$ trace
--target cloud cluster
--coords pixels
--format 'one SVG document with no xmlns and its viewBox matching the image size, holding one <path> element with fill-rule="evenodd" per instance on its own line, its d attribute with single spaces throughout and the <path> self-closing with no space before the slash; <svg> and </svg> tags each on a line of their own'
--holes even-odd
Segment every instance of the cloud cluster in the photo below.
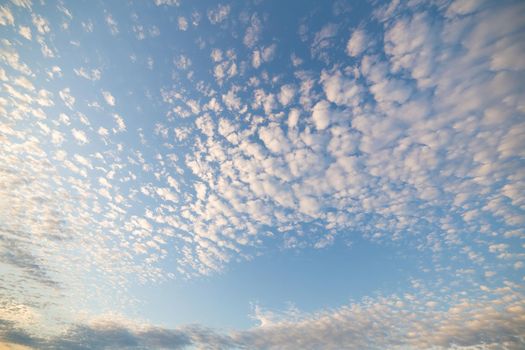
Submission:
<svg viewBox="0 0 525 350">
<path fill-rule="evenodd" d="M 175 51 L 172 60 L 129 55 L 134 70 L 141 65 L 154 75 L 156 67 L 169 60 L 173 85 L 140 87 L 125 94 L 109 91 L 98 69 L 58 67 L 59 55 L 53 54 L 54 24 L 31 9 L 30 2 L 20 2 L 32 21 L 20 21 L 9 3 L 0 7 L 0 25 L 17 37 L 0 40 L 0 81 L 3 93 L 0 99 L 0 261 L 2 265 L 0 319 L 2 336 L 7 340 L 43 348 L 141 347 L 280 348 L 499 348 L 517 349 L 524 344 L 522 290 L 508 279 L 522 279 L 525 208 L 524 188 L 525 110 L 523 106 L 525 7 L 522 2 L 454 2 L 429 4 L 394 2 L 375 8 L 372 22 L 348 30 L 331 22 L 309 36 L 305 34 L 307 58 L 283 53 L 287 47 L 263 36 L 266 17 L 256 12 L 240 14 L 241 24 L 233 31 L 238 47 L 213 47 L 215 40 L 194 39 L 203 57 Z M 234 261 L 255 257 L 270 239 L 284 248 L 325 247 L 340 237 L 351 239 L 349 231 L 378 244 L 391 244 L 428 256 L 434 274 L 450 299 L 443 302 L 423 295 L 371 299 L 315 314 L 274 317 L 267 313 L 257 314 L 262 326 L 246 331 L 220 333 L 197 327 L 173 330 L 118 323 L 78 324 L 57 337 L 35 337 L 24 330 L 40 318 L 54 319 L 45 307 L 57 307 L 57 294 L 72 311 L 71 300 L 103 299 L 110 306 L 123 299 L 129 281 L 147 282 L 217 273 Z M 158 27 L 140 23 L 137 15 L 129 27 L 105 12 L 104 18 L 115 38 L 127 35 L 140 45 L 163 35 Z M 229 4 L 203 10 L 215 32 L 237 24 Z M 129 114 L 160 103 L 166 118 L 146 118 L 139 124 Z M 21 45 L 33 45 L 48 65 L 44 69 L 24 55 Z M 200 18 L 200 13 L 175 17 L 184 35 L 192 35 L 187 18 Z M 296 71 L 286 76 L 276 61 L 292 55 Z M 141 93 L 148 103 L 135 106 L 130 96 Z M 487 285 L 468 279 L 473 273 L 486 277 Z M 88 37 L 95 31 L 93 22 L 83 22 Z M 157 5 L 179 5 L 178 1 L 156 1 Z M 97 86 L 80 96 L 85 83 Z M 472 289 L 485 294 L 464 297 Z M 85 285 L 97 286 L 86 297 Z M 102 67 L 103 59 L 88 64 Z"/>
<path fill-rule="evenodd" d="M 437 303 L 426 295 L 410 295 L 369 298 L 332 310 L 309 314 L 303 314 L 294 309 L 279 315 L 256 307 L 254 317 L 260 322 L 259 326 L 243 331 L 221 331 L 195 326 L 187 326 L 174 329 L 168 329 L 135 322 L 113 316 L 101 318 L 72 326 L 57 336 L 45 338 L 37 337 L 12 327 L 0 327 L 0 332 L 7 341 L 36 347 L 40 349 L 141 349 L 145 348 L 180 349 L 190 348 L 207 349 L 370 349 L 499 349 L 518 350 L 525 345 L 525 319 L 523 315 L 524 307 L 521 288 L 509 282 L 505 287 L 492 291 L 491 298 L 455 295 L 451 304 L 447 309 L 436 308 Z"/>
<path fill-rule="evenodd" d="M 518 170 L 522 167 L 519 140 L 523 111 L 519 105 L 523 72 L 507 59 L 502 37 L 515 36 L 504 42 L 515 43 L 522 28 L 518 18 L 524 7 L 518 4 L 493 8 L 482 8 L 466 17 L 453 17 L 450 9 L 442 9 L 443 17 L 430 19 L 428 13 L 418 8 L 398 8 L 399 18 L 384 21 L 384 43 L 370 48 L 366 56 L 358 45 L 364 29 L 352 33 L 350 41 L 356 64 L 354 68 L 335 66 L 322 72 L 317 78 L 303 75 L 293 84 L 282 85 L 280 94 L 259 88 L 252 91 L 236 88 L 238 92 L 253 97 L 252 109 L 241 118 L 208 118 L 206 130 L 196 140 L 194 153 L 186 156 L 186 165 L 201 181 L 206 192 L 183 206 L 184 214 L 177 227 L 188 232 L 193 222 L 199 223 L 194 230 L 191 261 L 202 272 L 214 271 L 235 256 L 246 245 L 258 245 L 260 233 L 273 228 L 282 235 L 288 232 L 302 232 L 304 222 L 320 227 L 320 232 L 338 232 L 350 229 L 379 242 L 387 240 L 416 242 L 417 247 L 436 251 L 459 251 L 472 248 L 466 233 L 484 235 L 484 245 L 520 229 L 524 222 L 523 205 L 517 190 L 510 190 L 523 181 Z M 286 92 L 292 85 L 301 86 L 299 97 Z M 310 84 L 323 90 L 317 96 L 304 88 Z M 240 109 L 243 104 L 237 97 L 234 108 Z M 503 66 L 495 66 L 494 62 L 510 62 Z M 266 115 L 266 121 L 256 117 L 258 113 Z M 283 112 L 289 107 L 294 107 L 287 116 Z M 453 36 L 461 28 L 462 37 Z M 467 254 L 474 261 L 475 254 Z"/>
</svg>

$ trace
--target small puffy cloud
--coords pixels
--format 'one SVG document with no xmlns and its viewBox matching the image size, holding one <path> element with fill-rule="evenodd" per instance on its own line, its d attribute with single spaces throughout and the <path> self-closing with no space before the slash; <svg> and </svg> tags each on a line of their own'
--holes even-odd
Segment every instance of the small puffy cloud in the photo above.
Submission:
<svg viewBox="0 0 525 350">
<path fill-rule="evenodd" d="M 116 35 L 119 33 L 118 24 L 111 14 L 107 14 L 105 17 L 105 21 L 109 28 L 112 35 Z"/>
<path fill-rule="evenodd" d="M 224 104 L 228 109 L 233 110 L 239 110 L 241 106 L 241 100 L 236 94 L 236 89 L 231 88 L 225 95 L 222 95 L 222 100 Z"/>
<path fill-rule="evenodd" d="M 14 18 L 9 8 L 10 7 L 0 6 L 0 25 L 14 25 Z"/>
<path fill-rule="evenodd" d="M 360 29 L 357 29 L 353 31 L 351 36 L 347 43 L 346 50 L 349 56 L 356 57 L 363 53 L 369 44 L 369 39 L 366 34 L 364 30 Z"/>
<path fill-rule="evenodd" d="M 280 93 L 278 98 L 280 103 L 284 106 L 287 106 L 293 99 L 295 95 L 295 87 L 290 84 L 286 84 L 288 85 L 283 85 L 280 90 Z"/>
<path fill-rule="evenodd" d="M 336 37 L 339 26 L 333 23 L 329 23 L 322 27 L 320 31 L 315 34 L 314 39 L 311 46 L 311 52 L 312 56 L 326 60 L 328 57 L 326 50 L 332 47 L 334 43 L 334 38 Z"/>
<path fill-rule="evenodd" d="M 158 188 L 155 190 L 157 195 L 162 199 L 166 201 L 173 202 L 178 202 L 178 196 L 174 193 L 168 188 Z"/>
<path fill-rule="evenodd" d="M 71 94 L 71 92 L 69 88 L 62 89 L 64 90 L 59 91 L 59 95 L 62 100 L 67 107 L 71 109 L 73 109 L 73 107 L 75 103 L 75 99 Z"/>
<path fill-rule="evenodd" d="M 291 129 L 295 128 L 297 126 L 299 119 L 300 115 L 300 111 L 298 109 L 294 108 L 290 110 L 288 117 L 288 128 Z"/>
<path fill-rule="evenodd" d="M 76 75 L 89 80 L 94 81 L 100 80 L 101 76 L 101 71 L 98 69 L 87 69 L 83 67 L 78 68 L 80 69 L 74 69 L 74 71 Z"/>
<path fill-rule="evenodd" d="M 213 62 L 220 62 L 223 58 L 223 53 L 221 49 L 215 48 L 214 48 L 211 53 L 210 56 L 212 58 Z"/>
<path fill-rule="evenodd" d="M 332 74 L 323 71 L 321 75 L 321 82 L 328 101 L 332 102 L 338 105 L 356 106 L 361 102 L 359 94 L 362 88 L 352 79 L 344 76 L 338 71 Z"/>
<path fill-rule="evenodd" d="M 266 62 L 270 62 L 275 56 L 277 46 L 276 44 L 272 44 L 262 49 L 262 59 Z"/>
<path fill-rule="evenodd" d="M 49 22 L 43 17 L 39 15 L 33 14 L 32 16 L 32 20 L 33 24 L 37 29 L 37 31 L 41 34 L 45 34 L 49 32 L 50 31 Z"/>
<path fill-rule="evenodd" d="M 80 144 L 84 144 L 88 143 L 88 139 L 84 131 L 73 128 L 72 130 L 72 134 L 75 140 Z"/>
<path fill-rule="evenodd" d="M 252 54 L 252 66 L 257 69 L 258 68 L 260 67 L 262 61 L 261 54 L 259 50 L 254 50 Z"/>
<path fill-rule="evenodd" d="M 26 89 L 26 90 L 33 91 L 35 90 L 34 86 L 25 76 L 21 76 L 17 78 L 15 78 L 14 83 L 14 84 L 22 87 Z"/>
<path fill-rule="evenodd" d="M 159 6 L 163 5 L 168 6 L 173 6 L 177 7 L 180 6 L 180 0 L 154 0 L 155 5 Z"/>
<path fill-rule="evenodd" d="M 44 57 L 48 58 L 52 58 L 55 57 L 55 52 L 48 46 L 43 37 L 37 37 L 37 41 L 40 45 L 41 47 L 41 51 Z"/>
<path fill-rule="evenodd" d="M 302 196 L 300 197 L 299 198 L 299 210 L 303 213 L 310 216 L 315 217 L 316 217 L 321 213 L 320 210 L 320 206 L 318 201 L 315 197 L 311 196 Z"/>
<path fill-rule="evenodd" d="M 182 16 L 178 17 L 178 26 L 179 30 L 184 31 L 186 31 L 188 28 L 188 22 L 186 18 Z"/>
<path fill-rule="evenodd" d="M 117 125 L 117 129 L 113 129 L 114 133 L 126 131 L 126 126 L 124 121 L 122 117 L 120 115 L 116 114 L 113 115 L 115 121 Z"/>
<path fill-rule="evenodd" d="M 30 27 L 26 26 L 20 26 L 19 29 L 19 34 L 23 37 L 28 40 L 30 40 L 32 39 L 32 35 Z"/>
<path fill-rule="evenodd" d="M 116 102 L 114 96 L 108 91 L 102 91 L 102 93 L 103 97 L 107 104 L 111 106 L 115 106 Z"/>
<path fill-rule="evenodd" d="M 209 21 L 213 24 L 217 24 L 223 22 L 228 16 L 230 12 L 230 7 L 229 5 L 225 5 L 219 4 L 216 8 L 210 9 L 208 10 L 207 14 Z"/>
<path fill-rule="evenodd" d="M 293 53 L 290 58 L 293 66 L 296 67 L 297 67 L 303 63 L 303 60 L 294 53 Z"/>
<path fill-rule="evenodd" d="M 32 0 L 11 0 L 11 4 L 12 3 L 17 6 L 20 7 L 28 9 L 31 9 L 32 4 Z"/>
<path fill-rule="evenodd" d="M 324 100 L 315 104 L 312 110 L 312 119 L 315 125 L 318 130 L 324 130 L 329 126 L 331 117 L 330 116 L 331 111 L 330 110 L 330 103 Z"/>
<path fill-rule="evenodd" d="M 289 142 L 284 133 L 278 124 L 270 124 L 269 126 L 261 128 L 259 131 L 259 136 L 269 150 L 275 153 L 279 153 L 288 152 L 290 148 Z"/>
<path fill-rule="evenodd" d="M 98 134 L 103 137 L 107 137 L 109 136 L 109 132 L 108 129 L 107 129 L 103 127 L 99 127 L 99 129 L 97 131 Z"/>
<path fill-rule="evenodd" d="M 243 40 L 243 42 L 247 47 L 252 48 L 258 41 L 262 31 L 262 24 L 257 14 L 253 14 L 250 20 L 250 25 L 246 30 Z"/>
</svg>

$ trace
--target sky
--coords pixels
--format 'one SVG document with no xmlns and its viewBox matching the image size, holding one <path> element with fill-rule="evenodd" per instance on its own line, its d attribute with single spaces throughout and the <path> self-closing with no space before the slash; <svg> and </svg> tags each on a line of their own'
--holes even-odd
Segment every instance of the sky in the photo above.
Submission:
<svg viewBox="0 0 525 350">
<path fill-rule="evenodd" d="M 304 0 L 192 1 L 188 0 L 92 1 L 5 0 L 0 3 L 0 349 L 409 349 L 517 350 L 525 347 L 525 2 L 501 0 L 320 1 Z"/>
</svg>

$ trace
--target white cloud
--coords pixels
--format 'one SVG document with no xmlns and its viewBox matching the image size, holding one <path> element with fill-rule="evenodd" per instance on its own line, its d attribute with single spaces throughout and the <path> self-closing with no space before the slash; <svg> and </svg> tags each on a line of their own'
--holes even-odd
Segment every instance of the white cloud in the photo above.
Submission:
<svg viewBox="0 0 525 350">
<path fill-rule="evenodd" d="M 357 106 L 361 101 L 359 94 L 362 88 L 350 78 L 343 76 L 338 70 L 332 74 L 323 71 L 321 74 L 321 82 L 328 101 L 332 102 L 339 105 L 353 106 Z"/>
<path fill-rule="evenodd" d="M 35 89 L 34 85 L 32 84 L 30 80 L 28 80 L 25 76 L 21 76 L 19 77 L 14 79 L 14 84 L 22 87 L 30 91 L 34 91 Z"/>
<path fill-rule="evenodd" d="M 61 99 L 62 99 L 64 103 L 68 108 L 73 109 L 76 99 L 71 94 L 71 92 L 69 88 L 62 89 L 64 90 L 59 91 L 59 95 Z"/>
<path fill-rule="evenodd" d="M 211 57 L 214 62 L 220 62 L 223 58 L 223 54 L 221 49 L 215 48 L 214 48 L 211 53 Z"/>
<path fill-rule="evenodd" d="M 105 21 L 109 28 L 112 35 L 116 35 L 119 33 L 118 24 L 111 14 L 106 14 L 105 19 Z"/>
<path fill-rule="evenodd" d="M 250 20 L 250 25 L 246 30 L 243 40 L 243 42 L 247 47 L 252 48 L 259 40 L 262 30 L 262 24 L 257 14 L 253 14 Z"/>
<path fill-rule="evenodd" d="M 283 106 L 287 106 L 293 99 L 295 95 L 295 89 L 293 85 L 288 84 L 286 85 L 281 86 L 279 97 L 279 101 Z"/>
<path fill-rule="evenodd" d="M 88 143 L 88 139 L 84 131 L 73 128 L 72 130 L 72 134 L 76 141 L 80 144 L 84 144 Z"/>
<path fill-rule="evenodd" d="M 109 136 L 109 132 L 108 129 L 104 128 L 105 127 L 100 127 L 97 132 L 100 136 L 104 137 L 108 137 Z"/>
<path fill-rule="evenodd" d="M 315 34 L 311 47 L 311 52 L 312 56 L 322 59 L 326 61 L 328 57 L 326 50 L 332 47 L 334 43 L 334 39 L 336 36 L 338 29 L 338 25 L 333 23 L 329 23 L 324 26 Z"/>
<path fill-rule="evenodd" d="M 31 40 L 32 38 L 31 30 L 30 27 L 26 26 L 20 26 L 19 29 L 19 34 L 23 37 L 28 40 Z"/>
<path fill-rule="evenodd" d="M 303 63 L 303 60 L 294 53 L 291 56 L 292 65 L 295 67 L 297 67 Z"/>
<path fill-rule="evenodd" d="M 330 104 L 326 101 L 320 101 L 313 107 L 312 112 L 312 119 L 317 129 L 320 130 L 326 129 L 330 123 L 331 114 L 330 109 Z"/>
<path fill-rule="evenodd" d="M 14 25 L 14 18 L 9 8 L 9 7 L 0 6 L 0 25 Z"/>
<path fill-rule="evenodd" d="M 186 31 L 188 28 L 188 22 L 186 18 L 182 16 L 181 15 L 178 19 L 178 26 L 179 30 L 184 31 Z"/>
<path fill-rule="evenodd" d="M 95 81 L 100 80 L 101 76 L 101 71 L 98 69 L 90 69 L 90 70 L 83 67 L 78 68 L 80 69 L 74 69 L 74 71 L 76 75 L 92 81 Z"/>
<path fill-rule="evenodd" d="M 113 115 L 115 121 L 117 125 L 117 128 L 112 130 L 116 133 L 118 132 L 122 132 L 126 130 L 126 126 L 124 121 L 122 117 L 120 115 L 116 114 Z"/>
<path fill-rule="evenodd" d="M 41 51 L 44 57 L 48 58 L 52 58 L 55 57 L 55 52 L 48 46 L 43 37 L 37 37 L 37 41 L 40 45 L 41 47 Z"/>
<path fill-rule="evenodd" d="M 212 24 L 217 24 L 223 22 L 228 16 L 230 12 L 230 6 L 228 5 L 224 5 L 220 4 L 216 7 L 218 8 L 210 9 L 207 11 L 207 15 L 209 20 Z"/>
<path fill-rule="evenodd" d="M 366 49 L 369 44 L 370 38 L 369 39 L 363 29 L 357 29 L 352 32 L 352 34 L 348 42 L 346 48 L 348 55 L 353 56 L 351 57 L 356 57 L 362 54 Z"/>
<path fill-rule="evenodd" d="M 252 53 L 252 66 L 256 69 L 260 67 L 262 61 L 261 54 L 259 50 L 254 50 Z"/>
<path fill-rule="evenodd" d="M 32 14 L 32 21 L 33 25 L 37 28 L 37 31 L 41 34 L 45 34 L 51 31 L 50 30 L 50 29 L 48 20 L 41 16 L 40 15 Z"/>
<path fill-rule="evenodd" d="M 115 106 L 116 102 L 116 101 L 113 95 L 108 91 L 102 91 L 102 93 L 103 97 L 107 104 L 111 106 Z"/>
<path fill-rule="evenodd" d="M 222 100 L 224 104 L 228 109 L 233 110 L 239 110 L 241 106 L 241 99 L 237 96 L 236 95 L 236 89 L 230 89 L 227 94 L 223 95 L 222 96 Z"/>
<path fill-rule="evenodd" d="M 297 126 L 299 119 L 300 115 L 300 111 L 298 109 L 294 108 L 290 110 L 288 117 L 288 128 L 291 129 L 295 128 Z"/>
<path fill-rule="evenodd" d="M 176 6 L 176 7 L 180 6 L 180 0 L 154 0 L 155 4 L 158 6 L 164 5 L 169 6 Z"/>
<path fill-rule="evenodd" d="M 262 52 L 262 58 L 265 62 L 269 62 L 272 61 L 275 56 L 277 46 L 275 45 L 277 44 L 271 44 L 263 49 Z"/>
<path fill-rule="evenodd" d="M 281 128 L 276 124 L 271 124 L 267 127 L 264 127 L 259 130 L 259 136 L 269 150 L 275 153 L 281 153 L 288 152 L 290 148 L 289 143 Z"/>
<path fill-rule="evenodd" d="M 31 9 L 32 3 L 32 1 L 30 0 L 11 0 L 12 3 L 17 6 L 29 9 Z"/>
</svg>

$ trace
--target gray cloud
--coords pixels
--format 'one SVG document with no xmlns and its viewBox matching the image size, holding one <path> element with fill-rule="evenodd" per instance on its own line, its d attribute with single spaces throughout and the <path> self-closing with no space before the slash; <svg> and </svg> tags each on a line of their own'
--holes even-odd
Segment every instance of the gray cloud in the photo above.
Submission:
<svg viewBox="0 0 525 350">
<path fill-rule="evenodd" d="M 226 333 L 198 326 L 190 326 L 173 329 L 160 328 L 124 320 L 108 318 L 89 323 L 73 325 L 65 332 L 49 338 L 35 337 L 16 327 L 10 322 L 1 322 L 0 334 L 4 340 L 41 349 L 179 349 L 191 348 L 206 349 L 372 349 L 502 349 L 515 350 L 523 348 L 525 341 L 524 299 L 519 286 L 510 283 L 504 288 L 491 290 L 491 296 L 465 297 L 455 294 L 456 301 L 445 309 L 441 308 L 428 293 L 413 295 L 367 298 L 358 303 L 353 303 L 336 309 L 307 314 L 297 312 L 278 314 L 256 308 L 254 317 L 260 322 L 260 326 L 247 330 Z"/>
</svg>

